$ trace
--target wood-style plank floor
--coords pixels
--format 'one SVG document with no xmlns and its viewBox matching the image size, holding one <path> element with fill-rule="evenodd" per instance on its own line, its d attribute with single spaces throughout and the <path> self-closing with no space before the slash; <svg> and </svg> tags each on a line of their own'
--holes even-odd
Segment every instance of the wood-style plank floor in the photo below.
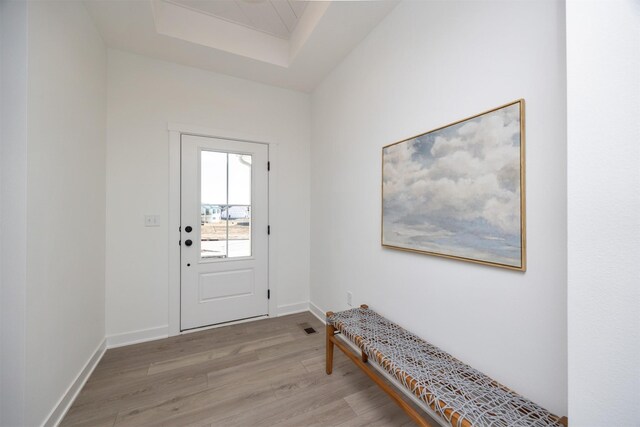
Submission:
<svg viewBox="0 0 640 427">
<path fill-rule="evenodd" d="M 397 426 L 414 425 L 407 415 L 362 372 L 336 348 L 333 375 L 325 374 L 325 326 L 309 312 L 292 315 L 223 327 L 135 345 L 108 350 L 98 365 L 62 422 L 61 426 L 240 426 Z M 302 328 L 313 326 L 318 332 L 308 336 Z"/>
</svg>

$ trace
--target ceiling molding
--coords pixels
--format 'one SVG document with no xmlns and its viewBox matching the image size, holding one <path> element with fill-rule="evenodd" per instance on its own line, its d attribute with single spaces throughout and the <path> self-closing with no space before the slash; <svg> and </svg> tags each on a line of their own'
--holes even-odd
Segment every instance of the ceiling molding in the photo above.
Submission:
<svg viewBox="0 0 640 427">
<path fill-rule="evenodd" d="M 164 0 L 164 1 L 201 13 L 255 30 L 283 39 L 288 40 L 295 29 L 309 2 L 301 0 L 266 0 L 258 1 L 236 0 L 213 1 L 209 0 Z"/>
<path fill-rule="evenodd" d="M 284 67 L 289 67 L 289 42 L 281 38 L 238 24 L 164 0 L 153 0 L 151 4 L 157 33 L 189 42 Z"/>
</svg>

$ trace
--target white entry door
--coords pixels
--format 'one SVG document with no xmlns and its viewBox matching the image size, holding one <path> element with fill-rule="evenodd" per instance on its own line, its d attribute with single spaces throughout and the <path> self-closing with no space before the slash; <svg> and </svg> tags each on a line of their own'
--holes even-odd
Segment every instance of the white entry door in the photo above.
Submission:
<svg viewBox="0 0 640 427">
<path fill-rule="evenodd" d="M 182 135 L 181 144 L 181 330 L 189 329 L 254 317 L 268 314 L 268 146 L 264 144 L 234 141 L 206 137 Z"/>
</svg>

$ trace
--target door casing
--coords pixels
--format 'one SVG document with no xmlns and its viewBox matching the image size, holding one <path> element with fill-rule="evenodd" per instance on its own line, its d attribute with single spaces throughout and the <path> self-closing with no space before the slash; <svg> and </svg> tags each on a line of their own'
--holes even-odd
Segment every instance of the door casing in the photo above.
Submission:
<svg viewBox="0 0 640 427">
<path fill-rule="evenodd" d="M 271 164 L 269 175 L 268 197 L 269 201 L 269 224 L 271 228 L 269 243 L 268 277 L 270 293 L 268 308 L 268 314 L 271 318 L 277 315 L 277 276 L 276 272 L 278 223 L 274 214 L 275 210 L 274 203 L 277 199 L 277 166 L 278 144 L 270 140 L 243 132 L 229 131 L 175 123 L 168 123 L 169 141 L 169 174 L 168 239 L 169 244 L 168 265 L 169 284 L 168 289 L 168 323 L 167 332 L 168 336 L 180 335 L 180 234 L 179 230 L 180 224 L 181 134 L 224 139 L 228 140 L 267 144 L 269 145 L 269 160 Z"/>
</svg>

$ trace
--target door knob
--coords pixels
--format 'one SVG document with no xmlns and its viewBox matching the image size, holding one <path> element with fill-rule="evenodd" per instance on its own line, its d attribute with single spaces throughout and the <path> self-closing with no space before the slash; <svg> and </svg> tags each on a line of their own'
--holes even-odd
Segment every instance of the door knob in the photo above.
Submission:
<svg viewBox="0 0 640 427">
<path fill-rule="evenodd" d="M 185 243 L 186 246 L 190 246 L 192 245 L 192 241 L 190 240 L 186 240 Z"/>
<path fill-rule="evenodd" d="M 185 228 L 185 232 L 190 233 L 192 231 L 192 227 L 190 226 L 186 226 Z"/>
</svg>

